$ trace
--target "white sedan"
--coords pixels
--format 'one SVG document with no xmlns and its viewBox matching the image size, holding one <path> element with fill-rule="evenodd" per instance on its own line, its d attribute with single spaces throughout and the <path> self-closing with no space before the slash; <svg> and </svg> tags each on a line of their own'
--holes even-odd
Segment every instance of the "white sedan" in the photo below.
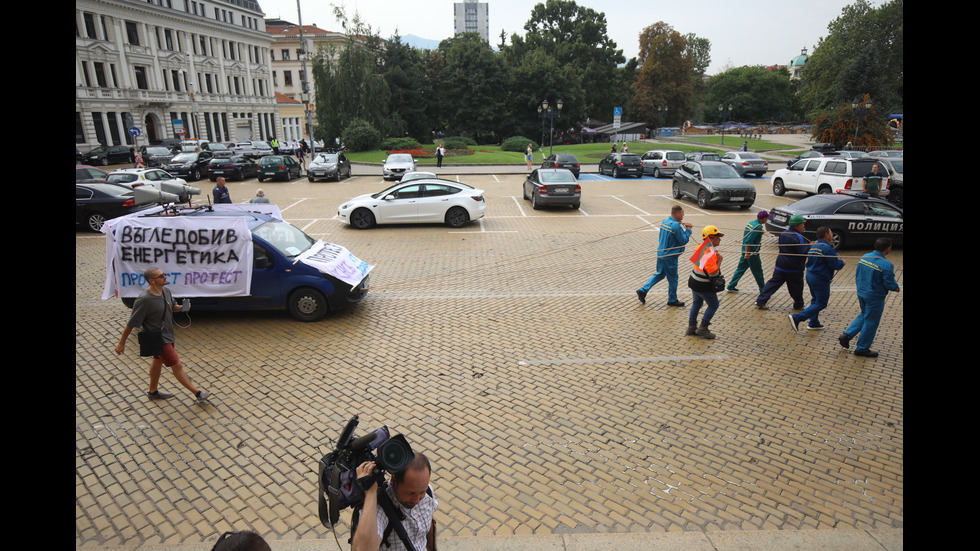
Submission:
<svg viewBox="0 0 980 551">
<path fill-rule="evenodd" d="M 398 183 L 378 193 L 356 197 L 342 204 L 338 210 L 338 216 L 341 221 L 358 229 L 367 229 L 379 224 L 422 223 L 444 223 L 454 228 L 458 228 L 483 217 L 486 209 L 484 191 L 458 182 L 433 178 L 427 178 Z"/>
</svg>

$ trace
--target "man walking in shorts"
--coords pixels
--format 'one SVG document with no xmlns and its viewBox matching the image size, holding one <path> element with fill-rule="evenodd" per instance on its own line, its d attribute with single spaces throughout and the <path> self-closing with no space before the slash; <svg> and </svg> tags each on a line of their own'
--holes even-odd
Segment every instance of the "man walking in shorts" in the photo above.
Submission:
<svg viewBox="0 0 980 551">
<path fill-rule="evenodd" d="M 144 276 L 150 287 L 140 295 L 134 303 L 130 318 L 115 349 L 116 353 L 120 355 L 124 352 L 127 339 L 134 328 L 162 331 L 163 349 L 161 354 L 152 357 L 148 397 L 152 399 L 165 399 L 175 396 L 171 393 L 159 390 L 158 386 L 163 364 L 171 368 L 176 379 L 199 400 L 206 400 L 211 393 L 196 387 L 184 371 L 183 366 L 174 348 L 175 336 L 173 320 L 173 313 L 183 311 L 183 306 L 176 303 L 169 289 L 165 287 L 167 283 L 167 276 L 160 268 L 152 267 L 144 271 Z"/>
</svg>

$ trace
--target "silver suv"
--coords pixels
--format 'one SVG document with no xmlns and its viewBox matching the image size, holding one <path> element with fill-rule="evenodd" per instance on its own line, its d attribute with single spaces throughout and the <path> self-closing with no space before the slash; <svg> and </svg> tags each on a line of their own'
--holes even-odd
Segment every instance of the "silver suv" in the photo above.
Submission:
<svg viewBox="0 0 980 551">
<path fill-rule="evenodd" d="M 658 178 L 672 176 L 674 172 L 686 159 L 683 151 L 673 150 L 651 150 L 646 152 L 640 157 L 643 165 L 643 174 L 650 174 Z"/>
</svg>

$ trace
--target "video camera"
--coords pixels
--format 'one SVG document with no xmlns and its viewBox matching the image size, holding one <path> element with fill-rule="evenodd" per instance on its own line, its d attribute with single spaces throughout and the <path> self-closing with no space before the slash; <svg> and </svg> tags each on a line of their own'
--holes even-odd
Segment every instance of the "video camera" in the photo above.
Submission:
<svg viewBox="0 0 980 551">
<path fill-rule="evenodd" d="M 353 433 L 359 422 L 359 415 L 354 415 L 347 424 L 337 442 L 336 449 L 319 460 L 318 468 L 319 496 L 319 514 L 321 522 L 325 527 L 331 527 L 338 521 L 340 510 L 350 507 L 360 507 L 366 495 L 357 478 L 356 469 L 359 465 L 367 461 L 374 461 L 377 465 L 367 481 L 362 481 L 368 489 L 372 483 L 384 481 L 384 471 L 394 474 L 405 469 L 414 458 L 414 452 L 404 436 L 399 434 L 391 437 L 387 425 L 355 439 Z M 377 449 L 377 457 L 373 452 Z"/>
</svg>

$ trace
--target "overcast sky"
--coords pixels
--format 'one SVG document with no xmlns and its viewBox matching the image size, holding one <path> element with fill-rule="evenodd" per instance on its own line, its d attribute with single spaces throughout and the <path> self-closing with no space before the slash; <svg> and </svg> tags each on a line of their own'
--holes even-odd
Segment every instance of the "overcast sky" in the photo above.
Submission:
<svg viewBox="0 0 980 551">
<path fill-rule="evenodd" d="M 707 74 L 715 74 L 727 68 L 748 65 L 786 65 L 806 47 L 811 54 L 819 38 L 827 36 L 827 24 L 839 16 L 842 9 L 855 0 L 693 0 L 576 0 L 576 4 L 605 14 L 608 34 L 627 59 L 638 55 L 638 37 L 643 28 L 659 21 L 665 21 L 681 34 L 693 33 L 711 41 L 711 62 Z M 396 33 L 439 41 L 453 35 L 453 0 L 299 0 L 304 25 L 314 24 L 326 30 L 341 31 L 333 15 L 332 4 L 343 5 L 351 17 L 355 11 L 384 39 Z M 524 36 L 524 25 L 530 17 L 532 7 L 544 0 L 485 0 L 489 5 L 490 43 L 497 44 L 502 29 L 508 38 L 515 33 Z M 297 0 L 258 0 L 268 18 L 278 18 L 297 23 Z M 873 5 L 880 5 L 881 1 L 871 0 Z"/>
</svg>

